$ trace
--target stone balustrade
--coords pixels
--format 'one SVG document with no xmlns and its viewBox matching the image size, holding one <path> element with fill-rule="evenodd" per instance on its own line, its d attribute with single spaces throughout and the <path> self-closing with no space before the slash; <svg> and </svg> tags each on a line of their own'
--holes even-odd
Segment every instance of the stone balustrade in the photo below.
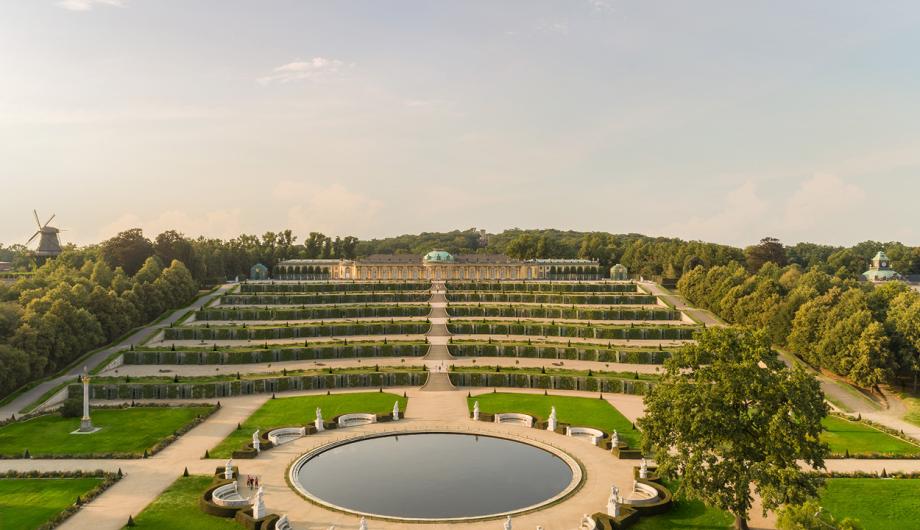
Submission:
<svg viewBox="0 0 920 530">
<path fill-rule="evenodd" d="M 494 415 L 494 422 L 497 423 L 502 424 L 521 425 L 529 428 L 533 426 L 534 422 L 534 418 L 529 415 L 517 413 L 499 413 Z"/>
<path fill-rule="evenodd" d="M 351 414 L 346 414 L 342 415 L 337 418 L 337 423 L 339 427 L 346 427 L 369 424 L 378 422 L 376 414 L 362 413 L 353 413 Z"/>
<path fill-rule="evenodd" d="M 300 438 L 306 435 L 306 428 L 302 427 L 298 428 L 294 427 L 289 427 L 287 428 L 280 428 L 270 431 L 267 436 L 274 446 L 278 446 L 283 444 Z"/>
</svg>

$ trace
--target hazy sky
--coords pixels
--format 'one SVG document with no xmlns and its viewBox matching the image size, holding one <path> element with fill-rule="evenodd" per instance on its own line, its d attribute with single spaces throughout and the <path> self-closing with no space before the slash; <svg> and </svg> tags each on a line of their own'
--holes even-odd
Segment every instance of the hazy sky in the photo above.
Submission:
<svg viewBox="0 0 920 530">
<path fill-rule="evenodd" d="M 447 229 L 534 227 L 645 233 L 746 245 L 770 234 L 790 243 L 802 240 L 843 244 L 871 238 L 920 244 L 920 6 L 916 1 L 618 1 L 614 0 L 411 2 L 406 1 L 0 0 L 0 243 L 24 242 L 33 232 L 32 207 L 44 218 L 55 212 L 64 242 L 92 243 L 136 225 L 152 236 L 165 229 L 223 237 L 282 229 L 371 237 Z"/>
</svg>

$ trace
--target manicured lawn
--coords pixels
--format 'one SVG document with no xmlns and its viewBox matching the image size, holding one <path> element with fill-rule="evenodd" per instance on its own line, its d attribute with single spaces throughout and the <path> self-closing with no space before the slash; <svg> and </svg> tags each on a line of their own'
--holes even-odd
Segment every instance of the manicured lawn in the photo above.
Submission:
<svg viewBox="0 0 920 530">
<path fill-rule="evenodd" d="M 825 488 L 821 492 L 821 505 L 836 518 L 850 517 L 859 520 L 867 530 L 877 530 L 917 528 L 920 523 L 920 479 L 881 479 L 835 478 L 827 480 Z"/>
<path fill-rule="evenodd" d="M 328 421 L 338 415 L 350 413 L 365 413 L 384 414 L 391 413 L 394 403 L 399 400 L 401 413 L 405 411 L 407 399 L 397 394 L 373 392 L 292 397 L 269 400 L 242 423 L 242 429 L 237 429 L 209 452 L 212 458 L 229 458 L 233 451 L 240 449 L 250 441 L 253 433 L 257 429 L 264 431 L 277 427 L 307 425 L 312 424 L 315 418 L 315 408 L 321 408 L 324 420 Z"/>
<path fill-rule="evenodd" d="M 37 528 L 74 503 L 78 497 L 97 487 L 103 482 L 102 478 L 37 478 L 33 479 L 0 479 L 0 530 L 21 530 Z"/>
<path fill-rule="evenodd" d="M 20 458 L 27 447 L 34 458 L 43 455 L 72 455 L 76 457 L 107 453 L 128 453 L 140 456 L 144 451 L 152 448 L 155 444 L 210 410 L 210 407 L 136 407 L 120 409 L 100 409 L 91 412 L 93 423 L 102 429 L 94 434 L 69 434 L 80 427 L 80 418 L 64 418 L 56 414 L 52 414 L 10 424 L 0 427 L 0 455 Z"/>
<path fill-rule="evenodd" d="M 643 517 L 631 528 L 639 530 L 663 530 L 676 528 L 719 529 L 729 528 L 733 525 L 734 519 L 731 515 L 718 509 L 710 508 L 700 501 L 691 501 L 677 497 L 670 510 L 662 515 Z M 670 482 L 663 483 L 674 493 L 677 489 L 677 484 Z"/>
<path fill-rule="evenodd" d="M 616 429 L 621 439 L 628 442 L 631 447 L 638 447 L 641 437 L 640 431 L 633 429 L 631 422 L 606 400 L 580 397 L 531 394 L 503 393 L 487 393 L 467 399 L 471 411 L 475 402 L 479 402 L 481 412 L 490 413 L 505 413 L 512 412 L 528 414 L 544 421 L 549 417 L 551 407 L 556 406 L 558 422 L 576 426 L 593 427 L 609 433 Z"/>
<path fill-rule="evenodd" d="M 822 435 L 822 440 L 829 444 L 832 453 L 841 455 L 848 451 L 850 455 L 869 454 L 914 455 L 920 455 L 920 447 L 873 428 L 867 425 L 833 416 L 828 416 L 822 421 L 825 431 Z"/>
<path fill-rule="evenodd" d="M 198 508 L 198 498 L 212 483 L 213 478 L 209 476 L 193 475 L 188 477 L 180 477 L 155 500 L 134 518 L 136 524 L 134 528 L 163 530 L 170 529 L 197 530 L 239 530 L 243 528 L 232 519 L 219 517 L 206 514 Z"/>
</svg>

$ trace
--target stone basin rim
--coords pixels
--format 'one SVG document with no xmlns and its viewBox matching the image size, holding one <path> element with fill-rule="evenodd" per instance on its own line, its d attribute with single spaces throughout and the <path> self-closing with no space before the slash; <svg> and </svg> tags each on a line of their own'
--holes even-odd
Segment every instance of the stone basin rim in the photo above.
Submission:
<svg viewBox="0 0 920 530">
<path fill-rule="evenodd" d="M 578 460 L 560 448 L 535 439 L 510 433 L 503 433 L 442 429 L 435 428 L 398 431 L 385 431 L 365 434 L 329 442 L 306 452 L 295 459 L 288 468 L 286 479 L 291 487 L 303 498 L 316 505 L 342 513 L 388 521 L 402 521 L 416 523 L 454 523 L 475 522 L 527 513 L 551 506 L 563 501 L 578 491 L 583 484 L 586 477 L 585 469 Z M 547 452 L 560 459 L 572 470 L 572 478 L 569 484 L 560 492 L 552 497 L 532 505 L 509 511 L 466 517 L 422 518 L 404 517 L 364 512 L 341 506 L 317 497 L 305 489 L 297 480 L 297 475 L 303 465 L 316 456 L 334 448 L 365 440 L 406 435 L 418 435 L 420 434 L 443 434 L 490 437 L 525 444 Z"/>
</svg>

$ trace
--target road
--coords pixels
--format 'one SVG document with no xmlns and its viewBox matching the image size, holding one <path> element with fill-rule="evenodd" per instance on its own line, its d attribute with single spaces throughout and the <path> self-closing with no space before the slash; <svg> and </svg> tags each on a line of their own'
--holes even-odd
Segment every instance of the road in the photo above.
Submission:
<svg viewBox="0 0 920 530">
<path fill-rule="evenodd" d="M 225 284 L 214 291 L 198 298 L 190 305 L 174 311 L 167 317 L 156 323 L 142 327 L 126 338 L 103 349 L 96 352 L 82 363 L 71 368 L 63 374 L 44 382 L 25 392 L 9 403 L 0 408 L 0 418 L 8 418 L 15 414 L 20 414 L 21 410 L 39 398 L 44 394 L 62 383 L 74 379 L 82 373 L 83 366 L 94 367 L 103 362 L 114 352 L 128 348 L 133 345 L 137 346 L 150 337 L 155 331 L 169 326 L 183 316 L 187 311 L 199 309 L 216 297 L 220 296 L 236 285 L 234 284 Z"/>
</svg>

